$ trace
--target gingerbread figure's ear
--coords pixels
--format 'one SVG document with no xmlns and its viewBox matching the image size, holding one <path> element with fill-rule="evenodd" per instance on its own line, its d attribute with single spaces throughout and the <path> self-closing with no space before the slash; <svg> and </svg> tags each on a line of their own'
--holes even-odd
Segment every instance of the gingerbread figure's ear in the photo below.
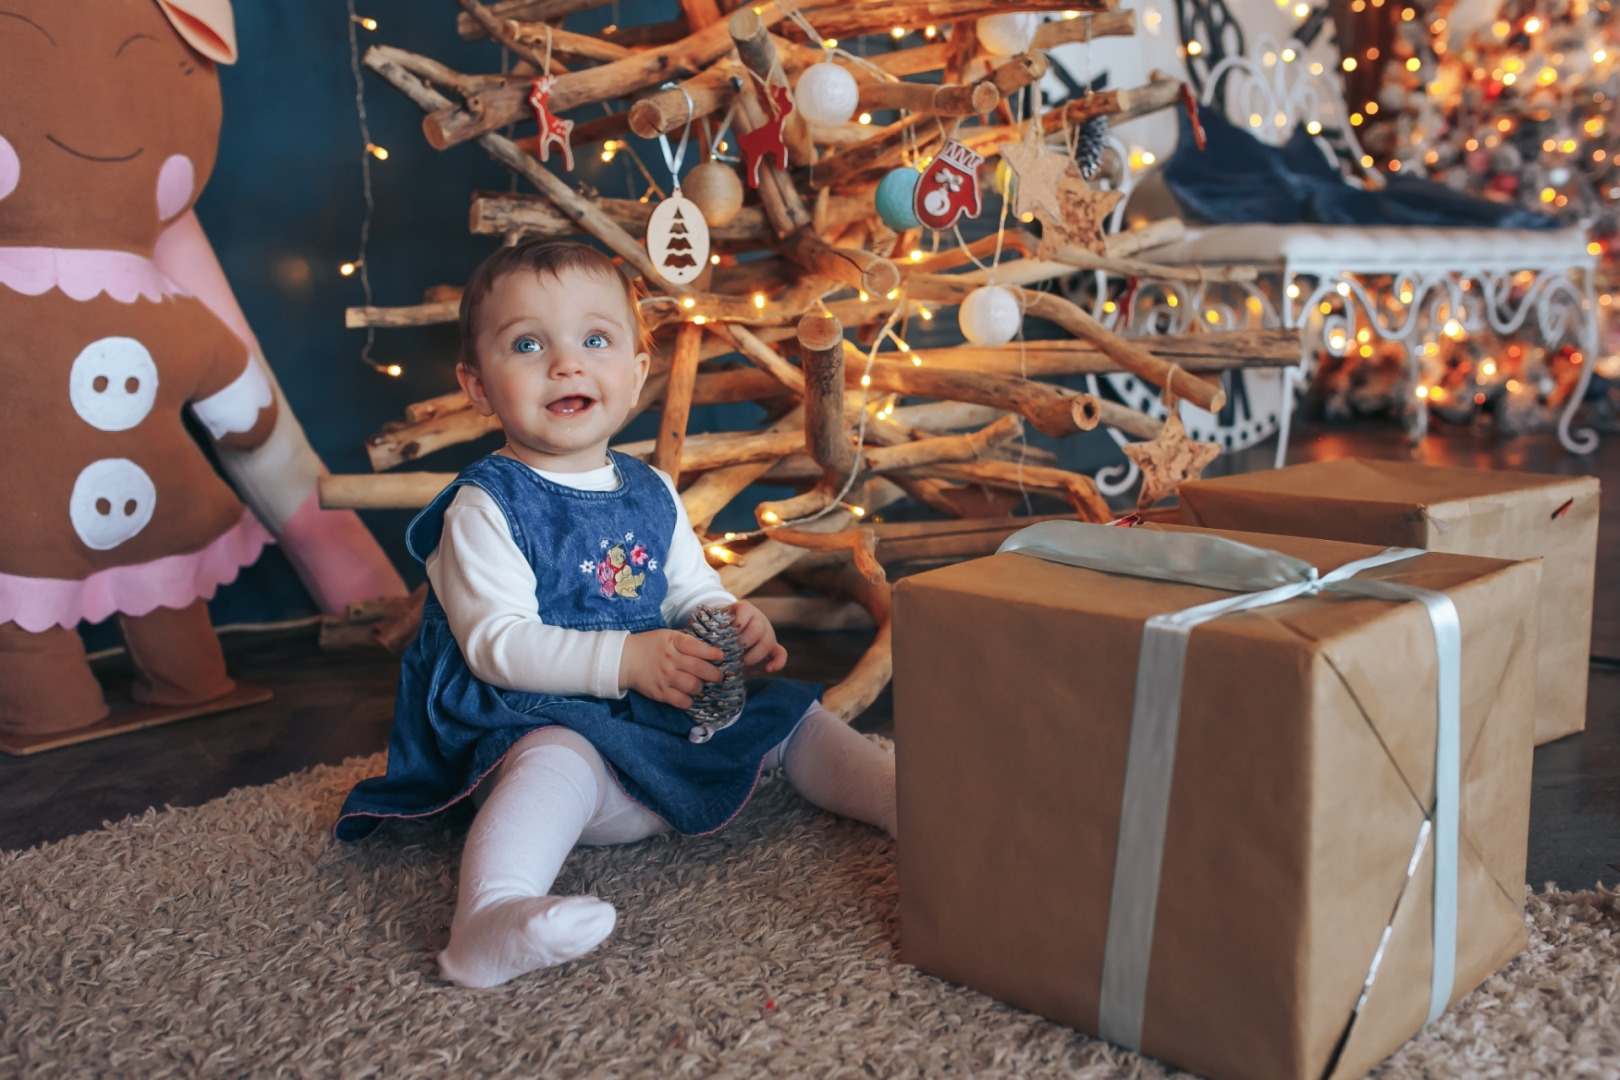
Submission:
<svg viewBox="0 0 1620 1080">
<path fill-rule="evenodd" d="M 158 5 L 184 40 L 204 56 L 223 64 L 234 64 L 237 58 L 237 49 L 231 0 L 157 0 Z"/>
</svg>

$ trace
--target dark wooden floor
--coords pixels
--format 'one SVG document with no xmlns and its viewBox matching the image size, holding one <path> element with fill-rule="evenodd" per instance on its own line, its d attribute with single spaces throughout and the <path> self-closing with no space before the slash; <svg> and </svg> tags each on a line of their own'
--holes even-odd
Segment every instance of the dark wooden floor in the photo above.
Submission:
<svg viewBox="0 0 1620 1080">
<path fill-rule="evenodd" d="M 56 839 L 156 805 L 195 805 L 242 785 L 266 783 L 302 768 L 381 750 L 387 741 L 397 664 L 383 655 L 321 654 L 310 631 L 228 637 L 227 654 L 236 677 L 275 689 L 274 701 L 232 714 L 206 718 L 22 759 L 0 757 L 0 848 L 17 849 Z M 1291 447 L 1291 461 L 1343 457 L 1417 458 L 1431 463 L 1600 476 L 1604 484 L 1587 731 L 1541 748 L 1536 752 L 1528 879 L 1573 888 L 1620 884 L 1620 436 L 1612 436 L 1589 458 L 1571 458 L 1547 435 L 1504 440 L 1487 430 L 1439 430 L 1414 452 L 1398 429 L 1376 425 L 1340 429 L 1306 428 Z M 785 634 L 792 676 L 832 682 L 847 670 L 867 644 L 867 634 Z M 1267 467 L 1273 450 L 1265 446 L 1218 461 L 1210 474 Z M 887 692 L 858 723 L 865 730 L 885 730 L 892 720 Z M 106 678 L 121 677 L 121 659 L 101 664 Z"/>
</svg>

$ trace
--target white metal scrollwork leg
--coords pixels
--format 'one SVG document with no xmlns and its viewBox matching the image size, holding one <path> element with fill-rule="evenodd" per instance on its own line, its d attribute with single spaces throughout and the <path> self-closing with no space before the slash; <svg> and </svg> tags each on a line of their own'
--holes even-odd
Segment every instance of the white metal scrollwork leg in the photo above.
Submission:
<svg viewBox="0 0 1620 1080">
<path fill-rule="evenodd" d="M 1582 403 L 1592 375 L 1600 343 L 1597 305 L 1592 270 L 1588 269 L 1584 276 L 1585 280 L 1581 340 L 1583 359 L 1579 376 L 1559 419 L 1557 430 L 1560 443 L 1572 454 L 1583 455 L 1593 452 L 1598 447 L 1599 437 L 1591 427 L 1572 432 L 1571 427 L 1576 412 Z"/>
</svg>

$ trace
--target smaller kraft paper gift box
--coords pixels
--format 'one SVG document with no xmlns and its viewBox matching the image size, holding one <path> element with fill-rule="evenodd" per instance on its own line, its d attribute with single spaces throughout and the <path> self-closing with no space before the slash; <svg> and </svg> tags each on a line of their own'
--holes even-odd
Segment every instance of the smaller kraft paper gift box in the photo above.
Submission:
<svg viewBox="0 0 1620 1080">
<path fill-rule="evenodd" d="M 1592 477 L 1566 477 L 1431 466 L 1407 462 L 1343 459 L 1188 483 L 1180 488 L 1182 524 L 1396 546 L 1505 559 L 1543 558 L 1535 740 L 1538 745 L 1582 730 L 1585 726 L 1600 483 Z"/>
<path fill-rule="evenodd" d="M 1362 1075 L 1522 949 L 1540 565 L 1305 539 L 1150 526 L 1135 529 L 1052 521 L 1015 533 L 996 555 L 904 578 L 893 591 L 901 958 L 920 969 L 1215 1080 L 1316 1080 Z"/>
</svg>

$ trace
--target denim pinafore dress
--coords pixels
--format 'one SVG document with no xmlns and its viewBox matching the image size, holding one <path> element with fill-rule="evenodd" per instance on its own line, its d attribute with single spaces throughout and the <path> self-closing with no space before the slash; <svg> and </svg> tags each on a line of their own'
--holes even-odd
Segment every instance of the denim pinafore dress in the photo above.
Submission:
<svg viewBox="0 0 1620 1080">
<path fill-rule="evenodd" d="M 584 736 L 599 752 L 628 796 L 685 835 L 697 835 L 721 829 L 745 804 L 757 783 L 765 755 L 787 737 L 822 690 L 819 685 L 777 678 L 751 681 L 743 717 L 702 744 L 689 741 L 692 721 L 683 711 L 631 691 L 620 700 L 515 691 L 489 685 L 473 675 L 449 629 L 444 610 L 430 589 L 419 634 L 404 656 L 385 775 L 359 782 L 347 797 L 334 831 L 339 840 L 360 840 L 387 818 L 421 818 L 440 813 L 468 796 L 520 738 L 539 727 L 562 724 Z M 611 452 L 622 483 L 613 491 L 583 491 L 550 482 L 517 459 L 491 454 L 470 466 L 411 523 L 406 538 L 411 555 L 423 563 L 440 542 L 445 512 L 460 486 L 473 483 L 488 493 L 504 513 L 514 541 L 535 571 L 539 609 L 547 624 L 585 631 L 618 630 L 638 632 L 666 626 L 660 608 L 669 588 L 663 569 L 678 517 L 669 488 L 649 465 Z"/>
</svg>

